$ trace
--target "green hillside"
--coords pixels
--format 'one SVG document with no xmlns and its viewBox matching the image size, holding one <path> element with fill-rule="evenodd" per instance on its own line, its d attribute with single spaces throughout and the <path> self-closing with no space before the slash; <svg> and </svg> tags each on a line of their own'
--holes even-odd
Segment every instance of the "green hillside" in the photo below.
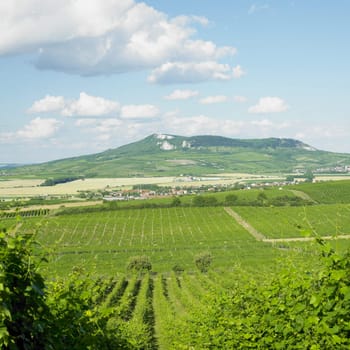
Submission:
<svg viewBox="0 0 350 350">
<path fill-rule="evenodd" d="M 187 137 L 171 135 L 153 134 L 140 141 L 105 151 L 101 153 L 53 161 L 37 165 L 25 166 L 4 170 L 6 175 L 43 177 L 54 176 L 116 177 L 143 176 L 190 175 L 201 175 L 226 172 L 240 172 L 259 173 L 288 172 L 298 170 L 325 168 L 339 166 L 350 165 L 350 155 L 317 150 L 312 147 L 297 140 L 273 138 L 261 139 L 234 139 L 217 136 L 199 136 Z"/>
</svg>

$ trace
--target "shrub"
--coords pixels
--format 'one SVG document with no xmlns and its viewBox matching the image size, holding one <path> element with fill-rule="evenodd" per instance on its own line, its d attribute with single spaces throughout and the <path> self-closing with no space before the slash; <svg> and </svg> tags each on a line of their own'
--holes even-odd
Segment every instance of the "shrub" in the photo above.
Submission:
<svg viewBox="0 0 350 350">
<path fill-rule="evenodd" d="M 134 257 L 130 257 L 128 262 L 127 265 L 127 271 L 132 272 L 144 272 L 151 271 L 152 269 L 152 265 L 148 256 L 132 256 Z"/>
<path fill-rule="evenodd" d="M 184 272 L 184 267 L 180 266 L 182 265 L 177 264 L 173 266 L 172 269 L 175 273 L 180 274 Z"/>
<path fill-rule="evenodd" d="M 203 252 L 197 255 L 196 254 L 194 261 L 197 268 L 203 273 L 208 271 L 210 266 L 212 262 L 212 256 L 210 252 Z"/>
</svg>

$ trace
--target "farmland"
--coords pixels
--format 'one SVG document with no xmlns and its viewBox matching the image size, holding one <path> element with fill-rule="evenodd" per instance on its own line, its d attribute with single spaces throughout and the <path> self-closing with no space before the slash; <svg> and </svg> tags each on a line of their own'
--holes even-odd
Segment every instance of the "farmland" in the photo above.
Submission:
<svg viewBox="0 0 350 350">
<path fill-rule="evenodd" d="M 283 344 L 294 341 L 286 327 L 286 336 L 266 315 L 273 314 L 278 323 L 285 325 L 290 321 L 284 319 L 279 309 L 288 304 L 291 320 L 296 318 L 300 309 L 309 316 L 303 327 L 310 327 L 307 334 L 313 334 L 319 326 L 316 320 L 314 304 L 323 296 L 322 284 L 328 290 L 327 284 L 331 279 L 321 280 L 319 271 L 332 265 L 320 259 L 320 245 L 307 241 L 291 242 L 287 239 L 314 236 L 350 235 L 349 203 L 318 204 L 314 201 L 305 206 L 292 202 L 296 195 L 293 188 L 248 190 L 203 194 L 203 198 L 216 197 L 217 206 L 194 206 L 194 196 L 182 196 L 179 206 L 171 207 L 169 199 L 154 199 L 148 202 L 152 207 L 134 207 L 126 202 L 113 207 L 108 204 L 84 208 L 42 209 L 24 209 L 18 213 L 11 211 L 2 213 L 0 228 L 10 229 L 14 224 L 22 234 L 34 233 L 39 245 L 33 250 L 37 257 L 44 254 L 49 263 L 41 264 L 41 271 L 48 280 L 48 293 L 57 293 L 57 282 L 62 289 L 69 285 L 70 290 L 58 295 L 71 295 L 76 303 L 88 303 L 87 315 L 108 315 L 107 329 L 120 341 L 127 341 L 126 349 L 199 349 L 219 348 L 225 343 L 230 348 L 244 348 L 258 340 L 265 344 L 262 348 L 271 348 L 269 337 L 262 336 L 266 330 L 273 329 L 273 341 Z M 295 186 L 296 190 L 320 201 L 322 191 L 331 193 L 326 184 L 320 184 L 313 193 L 311 184 Z M 137 272 L 128 269 L 129 261 L 145 256 L 150 262 L 151 271 Z M 350 245 L 350 240 L 342 239 L 329 242 L 341 255 Z M 204 253 L 211 257 L 209 269 L 201 272 L 195 262 Z M 319 331 L 330 345 L 334 341 L 344 345 L 348 339 L 339 331 L 339 338 L 327 337 L 327 332 Z M 318 343 L 317 337 L 311 335 L 302 339 L 309 344 Z M 235 195 L 236 206 L 224 204 L 229 195 Z M 286 201 L 282 206 L 271 206 L 279 196 Z M 256 230 L 264 239 L 254 236 L 243 222 Z M 230 210 L 238 214 L 243 223 L 230 214 Z M 338 271 L 334 278 L 348 278 Z M 276 290 L 285 291 L 275 296 Z M 281 305 L 281 294 L 286 298 Z M 240 331 L 232 333 L 232 327 Z M 342 305 L 339 310 L 348 310 Z M 292 329 L 300 326 L 293 323 Z"/>
<path fill-rule="evenodd" d="M 266 258 L 266 265 L 270 265 L 276 252 L 268 245 L 257 242 L 236 222 L 221 207 L 213 208 L 181 208 L 134 209 L 110 211 L 90 214 L 65 215 L 42 218 L 24 218 L 20 230 L 25 233 L 38 230 L 37 240 L 43 245 L 52 249 L 55 253 L 50 269 L 55 266 L 56 272 L 65 274 L 74 264 L 95 265 L 98 273 L 111 274 L 125 271 L 125 263 L 130 255 L 150 255 L 155 271 L 170 271 L 175 264 L 180 265 L 187 269 L 193 269 L 193 256 L 199 252 L 207 250 L 212 251 L 216 267 L 229 267 L 237 263 L 253 263 Z M 8 220 L 7 225 L 12 221 Z"/>
<path fill-rule="evenodd" d="M 307 235 L 319 235 L 321 236 L 350 234 L 350 205 L 334 204 L 332 205 L 324 205 L 301 207 L 283 207 L 279 208 L 275 207 L 236 207 L 235 210 L 247 221 L 260 232 L 269 238 L 305 237 Z"/>
</svg>

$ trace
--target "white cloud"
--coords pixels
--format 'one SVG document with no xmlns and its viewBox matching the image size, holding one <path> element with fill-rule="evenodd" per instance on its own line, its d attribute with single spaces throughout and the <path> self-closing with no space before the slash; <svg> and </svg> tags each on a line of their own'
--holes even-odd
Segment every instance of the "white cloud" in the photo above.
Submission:
<svg viewBox="0 0 350 350">
<path fill-rule="evenodd" d="M 115 112 L 119 111 L 120 107 L 118 102 L 108 100 L 101 97 L 97 97 L 89 95 L 84 92 L 81 92 L 78 100 L 74 100 L 66 104 L 64 108 L 61 112 L 62 115 L 70 117 L 75 116 L 101 116 L 108 115 Z"/>
<path fill-rule="evenodd" d="M 170 100 L 182 100 L 189 99 L 189 98 L 197 96 L 199 93 L 198 91 L 192 90 L 174 90 L 172 93 L 164 97 L 165 99 Z"/>
<path fill-rule="evenodd" d="M 248 99 L 246 98 L 248 97 L 237 95 L 233 97 L 234 101 L 238 103 L 243 103 L 247 102 Z"/>
<path fill-rule="evenodd" d="M 126 105 L 122 107 L 121 112 L 121 118 L 130 119 L 152 118 L 158 115 L 159 114 L 159 110 L 156 106 L 148 104 L 144 105 Z"/>
<path fill-rule="evenodd" d="M 253 14 L 257 12 L 269 9 L 270 6 L 267 4 L 260 5 L 256 4 L 252 4 L 249 9 L 248 12 L 248 14 Z"/>
<path fill-rule="evenodd" d="M 227 101 L 227 96 L 222 95 L 219 95 L 215 96 L 210 96 L 200 99 L 200 103 L 203 104 L 211 104 L 222 103 Z"/>
<path fill-rule="evenodd" d="M 225 119 L 221 119 L 210 117 L 203 115 L 188 117 L 184 117 L 177 114 L 164 116 L 163 125 L 160 129 L 166 133 L 182 135 L 201 135 L 205 134 L 247 138 L 251 137 L 255 138 L 264 137 L 270 137 L 278 132 L 279 134 L 282 129 L 285 135 L 285 130 L 290 130 L 292 125 L 288 122 L 276 122 L 266 119 L 249 121 L 245 120 Z"/>
<path fill-rule="evenodd" d="M 273 130 L 276 129 L 282 129 L 290 127 L 290 123 L 289 122 L 285 122 L 277 123 L 267 119 L 264 119 L 260 120 L 254 120 L 250 122 L 251 124 L 251 125 L 260 127 L 263 129 Z"/>
<path fill-rule="evenodd" d="M 44 119 L 44 118 L 37 117 L 29 122 L 29 123 L 12 135 L 15 137 L 23 139 L 37 139 L 48 138 L 54 135 L 59 128 L 61 122 L 53 118 Z"/>
<path fill-rule="evenodd" d="M 233 68 L 233 77 L 237 79 L 241 77 L 246 74 L 245 72 L 240 65 L 237 65 L 237 66 Z"/>
<path fill-rule="evenodd" d="M 193 83 L 211 80 L 227 81 L 234 78 L 234 68 L 227 64 L 223 64 L 213 61 L 208 61 L 204 62 L 168 62 L 153 70 L 148 78 L 148 81 L 154 83 L 166 84 L 175 83 Z"/>
<path fill-rule="evenodd" d="M 28 110 L 29 113 L 44 113 L 58 111 L 65 107 L 65 102 L 64 97 L 60 96 L 53 96 L 47 95 L 42 99 L 34 102 L 33 104 Z"/>
<path fill-rule="evenodd" d="M 142 2 L 137 2 L 133 0 L 109 0 L 105 1 L 95 0 L 61 0 L 58 9 L 56 0 L 13 0 L 0 2 L 0 18 L 4 19 L 0 24 L 0 31 L 2 35 L 0 43 L 0 55 L 22 53 L 33 53 L 35 65 L 40 69 L 50 69 L 83 75 L 110 74 L 145 69 L 153 69 L 160 66 L 166 62 L 193 62 L 212 61 L 235 54 L 237 49 L 227 46 L 219 47 L 211 41 L 194 38 L 196 33 L 195 24 L 205 25 L 209 22 L 205 17 L 185 16 L 169 18 L 166 14 L 156 10 Z"/>
<path fill-rule="evenodd" d="M 123 126 L 123 122 L 121 120 L 117 119 L 109 118 L 111 119 L 107 119 L 100 121 L 95 130 L 106 135 L 108 133 L 110 133 L 116 130 L 120 130 Z"/>
<path fill-rule="evenodd" d="M 186 135 L 186 136 L 204 134 L 217 135 L 221 135 L 228 136 L 237 135 L 241 132 L 241 128 L 244 126 L 244 122 L 240 121 L 230 120 L 226 119 L 226 120 L 212 118 L 204 115 L 197 115 L 199 116 L 185 117 L 179 117 L 179 116 L 166 119 L 164 122 L 163 130 L 166 130 L 166 132 L 171 134 Z"/>
<path fill-rule="evenodd" d="M 82 118 L 84 119 L 80 119 L 76 120 L 75 125 L 75 126 L 82 127 L 87 127 L 91 126 L 96 125 L 97 121 L 98 121 L 97 119 L 87 118 Z"/>
<path fill-rule="evenodd" d="M 273 113 L 277 113 L 286 111 L 289 107 L 284 100 L 278 97 L 262 97 L 264 98 L 260 98 L 257 104 L 253 106 L 251 106 L 248 110 L 249 113 L 260 114 Z"/>
</svg>

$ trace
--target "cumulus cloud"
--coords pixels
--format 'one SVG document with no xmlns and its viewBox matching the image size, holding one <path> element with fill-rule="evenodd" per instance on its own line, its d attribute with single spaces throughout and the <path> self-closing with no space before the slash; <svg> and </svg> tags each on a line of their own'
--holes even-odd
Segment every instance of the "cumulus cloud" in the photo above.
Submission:
<svg viewBox="0 0 350 350">
<path fill-rule="evenodd" d="M 224 119 L 220 119 L 202 115 L 188 117 L 184 117 L 177 114 L 169 116 L 165 116 L 161 130 L 167 133 L 183 135 L 201 135 L 206 134 L 227 136 L 230 137 L 270 137 L 277 132 L 279 133 L 284 129 L 290 129 L 291 124 L 287 122 L 275 122 L 267 119 L 247 121 L 247 120 Z"/>
<path fill-rule="evenodd" d="M 237 135 L 241 132 L 245 122 L 225 119 L 224 120 L 212 118 L 204 115 L 197 115 L 199 116 L 185 117 L 177 116 L 167 119 L 164 126 L 163 130 L 165 130 L 169 133 L 189 136 L 194 135 L 205 134 L 230 136 Z"/>
<path fill-rule="evenodd" d="M 165 99 L 170 100 L 185 100 L 198 95 L 199 93 L 198 91 L 192 90 L 181 90 L 177 89 L 179 90 L 175 90 L 170 94 L 164 97 Z"/>
<path fill-rule="evenodd" d="M 242 77 L 242 76 L 246 74 L 245 72 L 240 65 L 237 65 L 237 66 L 233 68 L 233 77 L 237 79 Z"/>
<path fill-rule="evenodd" d="M 148 104 L 144 105 L 126 105 L 122 107 L 121 112 L 121 118 L 130 119 L 152 118 L 158 115 L 159 114 L 159 110 L 156 106 Z"/>
<path fill-rule="evenodd" d="M 195 25 L 205 25 L 209 22 L 205 17 L 187 16 L 182 16 L 170 18 L 164 13 L 158 11 L 142 2 L 136 2 L 132 0 L 110 0 L 106 1 L 94 0 L 61 0 L 57 9 L 57 0 L 48 0 L 44 2 L 40 0 L 14 0 L 0 2 L 0 17 L 4 19 L 0 24 L 0 29 L 2 36 L 0 43 L 0 55 L 10 54 L 27 53 L 33 54 L 35 65 L 40 69 L 49 69 L 83 75 L 111 74 L 144 69 L 153 69 L 161 66 L 166 62 L 192 62 L 215 61 L 221 58 L 231 56 L 236 53 L 236 49 L 229 46 L 218 47 L 214 42 L 195 38 L 196 30 Z"/>
<path fill-rule="evenodd" d="M 42 99 L 34 102 L 33 104 L 28 110 L 29 113 L 42 113 L 53 112 L 61 110 L 65 106 L 65 102 L 64 97 L 60 96 L 55 96 L 47 95 Z"/>
<path fill-rule="evenodd" d="M 89 95 L 84 92 L 81 92 L 78 100 L 74 100 L 70 102 L 68 102 L 62 111 L 62 115 L 70 117 L 73 116 L 99 116 L 108 115 L 114 112 L 119 111 L 120 106 L 117 102 L 105 99 L 101 97 L 97 97 Z"/>
<path fill-rule="evenodd" d="M 200 101 L 198 101 L 202 104 L 211 104 L 222 103 L 227 101 L 227 96 L 222 95 L 218 95 L 216 96 L 210 96 L 200 99 Z"/>
<path fill-rule="evenodd" d="M 249 113 L 258 114 L 277 113 L 286 111 L 289 107 L 284 100 L 278 97 L 262 97 L 264 98 L 260 98 L 257 104 L 253 106 L 251 106 L 248 110 Z"/>
<path fill-rule="evenodd" d="M 0 142 L 13 142 L 33 140 L 46 139 L 52 137 L 58 130 L 63 123 L 53 118 L 42 118 L 38 117 L 33 119 L 26 125 L 21 129 L 20 129 L 15 132 L 6 132 L 0 133 Z"/>
<path fill-rule="evenodd" d="M 120 104 L 118 102 L 109 100 L 101 97 L 92 96 L 84 92 L 81 92 L 78 99 L 68 100 L 61 96 L 54 96 L 46 95 L 44 98 L 34 102 L 32 106 L 28 110 L 29 113 L 59 112 L 61 115 L 69 117 L 80 116 L 88 117 L 97 116 L 104 116 L 119 112 L 120 108 Z"/>
<path fill-rule="evenodd" d="M 208 61 L 204 62 L 168 62 L 153 70 L 147 80 L 152 83 L 168 84 L 173 83 L 194 83 L 212 80 L 227 81 L 234 78 L 234 68 L 227 64 L 223 64 L 213 61 Z"/>
</svg>

